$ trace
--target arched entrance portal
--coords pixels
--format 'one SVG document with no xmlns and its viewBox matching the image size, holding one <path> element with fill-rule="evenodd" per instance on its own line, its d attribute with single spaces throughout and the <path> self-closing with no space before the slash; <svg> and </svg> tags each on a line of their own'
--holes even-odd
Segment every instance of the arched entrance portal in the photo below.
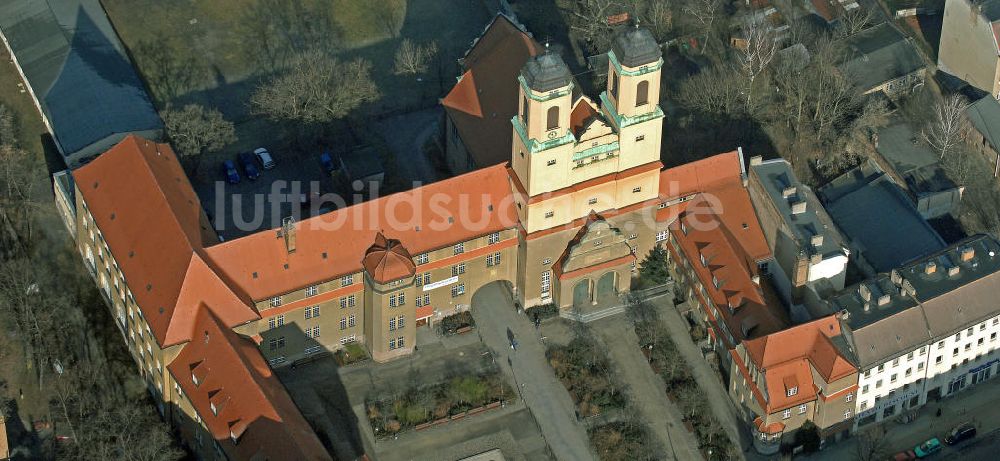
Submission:
<svg viewBox="0 0 1000 461">
<path fill-rule="evenodd" d="M 573 293 L 573 306 L 588 306 L 592 303 L 591 290 L 591 280 L 586 278 L 581 280 L 574 286 Z"/>
<path fill-rule="evenodd" d="M 598 280 L 597 287 L 597 297 L 600 298 L 613 295 L 616 293 L 617 274 L 614 272 L 607 272 Z"/>
</svg>

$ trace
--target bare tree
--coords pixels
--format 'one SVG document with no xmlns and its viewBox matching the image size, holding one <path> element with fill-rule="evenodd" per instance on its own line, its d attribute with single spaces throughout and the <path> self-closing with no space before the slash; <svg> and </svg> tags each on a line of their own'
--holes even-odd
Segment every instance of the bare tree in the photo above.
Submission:
<svg viewBox="0 0 1000 461">
<path fill-rule="evenodd" d="M 424 45 L 419 45 L 414 43 L 408 39 L 403 39 L 399 47 L 396 52 L 394 62 L 394 72 L 397 74 L 417 74 L 426 72 L 429 63 L 438 51 L 436 42 L 430 42 Z"/>
<path fill-rule="evenodd" d="M 32 242 L 35 213 L 49 209 L 46 203 L 37 199 L 39 197 L 38 190 L 42 185 L 44 176 L 39 173 L 40 159 L 28 152 L 9 144 L 0 144 L 0 242 L 3 246 L 0 253 L 14 254 Z"/>
<path fill-rule="evenodd" d="M 1 104 L 0 105 L 0 145 L 4 145 L 17 146 L 17 131 L 14 113 L 7 107 Z"/>
<path fill-rule="evenodd" d="M 717 65 L 683 81 L 680 87 L 678 97 L 682 105 L 694 110 L 726 116 L 734 115 L 743 107 L 742 98 L 743 84 L 740 79 L 738 70 L 725 65 Z"/>
<path fill-rule="evenodd" d="M 197 104 L 189 104 L 180 109 L 174 109 L 169 107 L 160 113 L 173 148 L 182 156 L 193 160 L 195 172 L 204 153 L 216 152 L 235 142 L 237 138 L 233 123 L 225 120 L 221 112 L 213 108 L 209 109 Z"/>
<path fill-rule="evenodd" d="M 923 139 L 937 152 L 942 159 L 964 142 L 968 134 L 969 128 L 965 113 L 967 106 L 962 97 L 956 94 L 949 97 L 937 103 L 933 110 L 934 117 L 922 133 Z"/>
<path fill-rule="evenodd" d="M 884 428 L 880 427 L 875 427 L 860 434 L 858 438 L 856 458 L 860 461 L 873 461 L 882 459 L 888 456 L 888 442 L 885 436 Z"/>
<path fill-rule="evenodd" d="M 837 34 L 843 37 L 850 36 L 867 28 L 874 22 L 875 18 L 872 10 L 868 7 L 859 5 L 858 7 L 848 10 L 840 17 L 837 28 Z"/>
<path fill-rule="evenodd" d="M 327 123 L 343 117 L 364 103 L 376 100 L 380 94 L 371 76 L 371 63 L 360 58 L 347 62 L 341 62 L 329 55 L 318 51 L 310 51 L 295 56 L 285 73 L 259 86 L 250 99 L 253 113 L 265 115 L 272 119 L 293 122 L 316 123 Z"/>
<path fill-rule="evenodd" d="M 390 37 L 397 37 L 405 10 L 405 2 L 402 0 L 376 0 L 366 2 L 376 23 L 380 25 L 385 33 Z"/>
<path fill-rule="evenodd" d="M 753 88 L 754 83 L 759 75 L 769 66 L 777 51 L 777 46 L 775 34 L 769 24 L 765 22 L 763 18 L 757 18 L 746 22 L 743 27 L 743 39 L 745 48 L 740 50 L 740 67 L 747 82 L 746 97 L 746 110 L 751 113 Z"/>
<path fill-rule="evenodd" d="M 608 18 L 623 11 L 622 4 L 615 0 L 578 0 L 570 18 L 570 26 L 588 45 L 590 51 L 596 53 L 606 51 L 610 46 L 613 30 L 608 22 Z"/>
<path fill-rule="evenodd" d="M 673 27 L 673 13 L 668 2 L 656 0 L 647 3 L 647 5 L 642 16 L 644 20 L 643 24 L 647 26 L 657 39 L 661 41 L 665 39 L 668 33 Z"/>
<path fill-rule="evenodd" d="M 699 32 L 703 37 L 701 49 L 702 54 L 708 45 L 714 29 L 716 21 L 720 13 L 722 5 L 721 0 L 688 0 L 681 10 L 685 13 L 691 16 L 696 22 L 698 26 Z"/>
</svg>

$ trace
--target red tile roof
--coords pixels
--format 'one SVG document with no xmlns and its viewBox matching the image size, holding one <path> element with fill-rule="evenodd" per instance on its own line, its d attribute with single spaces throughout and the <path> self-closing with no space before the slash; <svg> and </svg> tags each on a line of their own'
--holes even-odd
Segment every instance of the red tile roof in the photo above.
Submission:
<svg viewBox="0 0 1000 461">
<path fill-rule="evenodd" d="M 661 175 L 661 200 L 668 201 L 685 198 L 684 202 L 658 210 L 657 219 L 661 221 L 677 218 L 670 227 L 681 250 L 705 288 L 710 301 L 717 306 L 723 321 L 737 344 L 744 339 L 780 330 L 789 323 L 778 305 L 770 307 L 761 289 L 754 281 L 757 271 L 756 261 L 770 257 L 770 252 L 743 181 L 743 171 L 738 152 L 729 152 L 664 171 Z M 682 222 L 686 233 L 681 228 Z"/>
<path fill-rule="evenodd" d="M 754 339 L 748 340 L 743 343 L 750 361 L 763 373 L 768 399 L 767 403 L 762 403 L 769 413 L 816 399 L 819 389 L 813 378 L 810 366 L 828 383 L 857 372 L 856 368 L 843 356 L 832 343 L 831 338 L 841 335 L 840 321 L 833 315 Z M 786 394 L 791 382 L 797 388 L 797 393 L 791 397 Z"/>
<path fill-rule="evenodd" d="M 186 396 L 199 411 L 205 425 L 214 437 L 232 459 L 268 459 L 327 460 L 332 459 L 321 444 L 259 352 L 255 343 L 236 334 L 208 309 L 202 308 L 195 313 L 193 324 L 195 334 L 168 366 L 170 372 Z"/>
<path fill-rule="evenodd" d="M 277 239 L 274 230 L 260 232 L 212 246 L 205 251 L 209 259 L 226 280 L 255 300 L 262 300 L 362 270 L 362 259 L 379 231 L 384 231 L 396 238 L 414 255 L 452 245 L 504 229 L 518 227 L 518 221 L 509 178 L 505 165 L 495 165 L 405 192 L 382 197 L 294 223 L 297 249 L 289 255 L 283 240 Z"/>
<path fill-rule="evenodd" d="M 126 279 L 136 301 L 159 344 L 166 346 L 186 340 L 190 331 L 193 314 L 199 304 L 204 303 L 231 327 L 258 318 L 245 302 L 233 295 L 205 264 L 201 257 L 201 247 L 216 240 L 202 211 L 200 203 L 170 146 L 129 136 L 92 162 L 74 171 L 73 176 L 88 208 Z"/>
<path fill-rule="evenodd" d="M 366 252 L 362 264 L 367 273 L 371 275 L 376 282 L 384 284 L 396 280 L 411 276 L 415 273 L 415 265 L 408 251 L 395 239 L 387 239 L 382 232 L 377 232 L 375 242 Z"/>
<path fill-rule="evenodd" d="M 465 71 L 459 81 L 441 102 L 478 168 L 504 163 L 509 160 L 513 133 L 510 120 L 518 112 L 518 82 L 516 77 L 527 59 L 541 52 L 541 46 L 503 14 L 499 14 L 489 25 L 464 58 Z"/>
</svg>

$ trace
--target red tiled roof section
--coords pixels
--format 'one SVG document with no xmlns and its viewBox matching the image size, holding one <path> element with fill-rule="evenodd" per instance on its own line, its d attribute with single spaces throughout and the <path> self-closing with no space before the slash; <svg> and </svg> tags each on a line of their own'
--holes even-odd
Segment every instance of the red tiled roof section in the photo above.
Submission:
<svg viewBox="0 0 1000 461">
<path fill-rule="evenodd" d="M 281 459 L 326 460 L 332 459 L 321 444 L 252 341 L 233 332 L 208 309 L 202 308 L 195 313 L 193 325 L 196 333 L 169 365 L 168 369 L 187 397 L 201 413 L 204 423 L 213 436 L 232 459 Z M 194 382 L 192 375 L 198 376 L 198 384 Z M 209 410 L 214 405 L 217 415 Z M 236 437 L 237 443 L 232 442 L 232 436 Z"/>
<path fill-rule="evenodd" d="M 364 268 L 376 282 L 384 284 L 396 280 L 411 276 L 415 273 L 415 265 L 409 252 L 396 239 L 388 239 L 379 231 L 375 239 L 375 243 L 367 250 L 362 263 Z"/>
<path fill-rule="evenodd" d="M 767 394 L 770 398 L 768 409 L 775 410 L 786 408 L 816 398 L 817 390 L 812 378 L 810 364 L 827 383 L 838 380 L 858 370 L 843 356 L 832 343 L 831 338 L 841 335 L 840 323 L 836 316 L 828 316 L 758 338 L 749 340 L 743 343 L 749 358 L 758 369 L 763 370 L 767 387 Z M 798 384 L 797 395 L 788 396 L 786 383 L 792 380 Z"/>
<path fill-rule="evenodd" d="M 166 346 L 186 339 L 184 329 L 189 330 L 193 310 L 198 303 L 206 302 L 231 326 L 257 317 L 246 304 L 230 293 L 204 264 L 198 253 L 203 244 L 213 242 L 215 238 L 193 190 L 176 156 L 168 145 L 155 143 L 135 136 L 129 136 L 93 161 L 72 173 L 88 208 L 131 288 L 135 299 L 159 344 Z M 179 319 L 177 327 L 171 324 Z"/>
<path fill-rule="evenodd" d="M 382 197 L 295 223 L 296 251 L 289 254 L 283 240 L 275 238 L 275 230 L 259 232 L 210 247 L 206 252 L 215 269 L 254 300 L 261 300 L 362 270 L 362 259 L 379 231 L 386 230 L 414 255 L 452 245 L 504 229 L 517 227 L 518 221 L 506 165 L 495 165 L 409 191 Z"/>
<path fill-rule="evenodd" d="M 442 100 L 442 104 L 453 122 L 465 145 L 478 167 L 485 167 L 509 161 L 512 138 L 511 118 L 517 113 L 518 102 L 518 82 L 516 77 L 527 59 L 539 53 L 542 47 L 504 15 L 498 15 L 464 57 L 465 71 L 460 80 Z"/>
<path fill-rule="evenodd" d="M 589 121 L 599 116 L 599 112 L 591 105 L 585 97 L 581 97 L 577 101 L 571 112 L 570 124 L 573 134 L 578 138 L 586 127 Z"/>
</svg>

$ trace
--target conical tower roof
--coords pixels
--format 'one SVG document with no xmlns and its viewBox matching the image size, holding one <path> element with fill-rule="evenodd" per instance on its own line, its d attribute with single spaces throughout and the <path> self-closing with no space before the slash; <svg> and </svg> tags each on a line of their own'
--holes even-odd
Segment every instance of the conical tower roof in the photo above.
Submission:
<svg viewBox="0 0 1000 461">
<path fill-rule="evenodd" d="M 619 62 L 623 66 L 632 68 L 639 67 L 657 62 L 662 56 L 662 51 L 656 41 L 652 34 L 648 29 L 636 27 L 628 27 L 617 36 L 612 45 L 612 50 Z"/>
<path fill-rule="evenodd" d="M 380 231 L 376 236 L 374 244 L 367 250 L 362 262 L 364 268 L 375 281 L 381 284 L 411 276 L 415 273 L 415 265 L 408 250 L 396 239 L 387 239 Z"/>
</svg>

